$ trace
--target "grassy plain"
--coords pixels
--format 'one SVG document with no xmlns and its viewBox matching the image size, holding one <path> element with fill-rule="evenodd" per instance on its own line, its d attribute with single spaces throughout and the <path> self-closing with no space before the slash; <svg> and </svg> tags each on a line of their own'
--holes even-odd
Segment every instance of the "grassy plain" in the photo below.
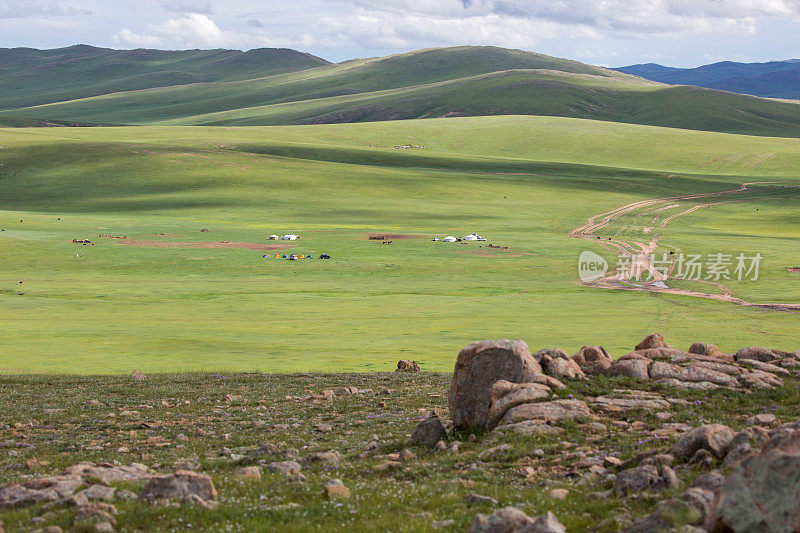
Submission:
<svg viewBox="0 0 800 533">
<path fill-rule="evenodd" d="M 779 181 L 799 185 L 800 147 L 796 139 L 742 136 L 549 117 L 486 117 L 339 125 L 229 128 L 223 127 L 38 128 L 0 130 L 0 342 L 0 367 L 7 370 L 82 373 L 118 373 L 140 368 L 146 371 L 257 370 L 268 372 L 391 370 L 398 359 L 417 359 L 428 370 L 450 371 L 456 352 L 473 339 L 522 338 L 534 348 L 560 346 L 572 353 L 585 344 L 602 344 L 618 357 L 649 332 L 658 330 L 680 347 L 702 339 L 728 350 L 761 344 L 797 350 L 797 315 L 684 297 L 592 289 L 578 283 L 576 262 L 581 250 L 601 248 L 566 235 L 590 216 L 642 199 L 732 189 L 747 181 Z M 800 277 L 785 268 L 799 266 L 798 189 L 764 186 L 746 202 L 721 204 L 677 219 L 663 230 L 662 244 L 690 251 L 761 252 L 765 257 L 760 281 L 730 284 L 735 295 L 759 302 L 800 302 Z M 244 248 L 136 245 L 130 242 L 216 242 L 269 243 L 267 236 L 292 232 L 303 236 L 288 252 L 333 255 L 333 261 L 263 259 L 261 251 Z M 485 234 L 489 243 L 447 244 L 431 242 L 431 237 L 472 233 Z M 416 235 L 387 245 L 366 239 L 371 232 Z M 89 238 L 95 246 L 74 245 L 74 238 Z M 394 149 L 406 144 L 425 148 Z"/>
</svg>

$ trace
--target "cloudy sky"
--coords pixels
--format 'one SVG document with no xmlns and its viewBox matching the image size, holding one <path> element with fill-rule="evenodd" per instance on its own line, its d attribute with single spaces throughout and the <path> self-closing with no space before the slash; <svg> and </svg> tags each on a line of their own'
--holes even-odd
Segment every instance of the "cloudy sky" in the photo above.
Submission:
<svg viewBox="0 0 800 533">
<path fill-rule="evenodd" d="M 800 57 L 800 0 L 133 0 L 0 0 L 0 47 L 23 46 L 49 48 L 81 43 L 119 48 L 228 48 L 287 47 L 309 52 L 333 61 L 393 53 L 428 47 L 466 44 L 493 45 L 530 50 L 607 66 L 617 66 L 650 61 L 677 66 L 693 66 L 720 60 L 759 61 Z"/>
</svg>

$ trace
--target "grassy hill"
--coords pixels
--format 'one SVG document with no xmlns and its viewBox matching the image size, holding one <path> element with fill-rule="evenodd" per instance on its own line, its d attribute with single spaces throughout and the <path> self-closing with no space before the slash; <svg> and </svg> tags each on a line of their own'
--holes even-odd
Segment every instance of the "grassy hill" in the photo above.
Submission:
<svg viewBox="0 0 800 533">
<path fill-rule="evenodd" d="M 458 116 L 503 115 L 549 115 L 733 133 L 791 137 L 800 136 L 800 105 L 699 88 L 666 86 L 618 72 L 533 53 L 492 47 L 458 47 L 426 50 L 382 58 L 366 59 L 249 79 L 216 81 L 121 92 L 10 110 L 9 114 L 37 118 L 123 124 L 228 125 L 264 125 L 357 122 Z"/>
<path fill-rule="evenodd" d="M 221 80 L 247 79 L 312 68 L 328 64 L 325 60 L 293 50 L 283 49 L 256 49 L 245 52 L 237 50 L 199 50 L 171 51 L 142 49 L 132 50 L 115 50 L 84 45 L 48 50 L 24 48 L 0 49 L 0 110 L 68 100 L 116 92 Z"/>
<path fill-rule="evenodd" d="M 0 329 L 0 368 L 86 373 L 131 371 L 230 370 L 294 371 L 391 369 L 399 358 L 418 359 L 426 369 L 449 371 L 456 351 L 477 338 L 523 338 L 533 347 L 559 346 L 573 353 L 582 345 L 600 342 L 616 357 L 656 328 L 681 347 L 702 339 L 731 350 L 750 343 L 796 347 L 796 315 L 680 296 L 603 290 L 580 285 L 576 272 L 576 259 L 584 249 L 604 253 L 599 245 L 566 236 L 591 216 L 636 201 L 664 196 L 735 189 L 746 181 L 779 181 L 797 184 L 800 150 L 797 140 L 732 135 L 552 117 L 507 116 L 282 127 L 169 127 L 6 129 L 0 135 L 0 289 L 0 306 L 6 313 Z M 726 283 L 736 296 L 758 302 L 800 302 L 800 284 L 787 267 L 798 266 L 798 191 L 775 184 L 679 218 L 663 229 L 659 249 L 701 253 L 763 253 L 760 280 Z M 643 240 L 643 220 L 629 217 L 606 230 Z M 490 242 L 446 245 L 430 238 L 473 233 L 483 233 Z M 301 234 L 292 247 L 268 251 L 269 234 Z M 332 254 L 332 261 L 274 259 L 273 253 Z M 405 236 L 388 245 L 366 239 L 369 232 Z M 95 246 L 72 243 L 75 238 L 89 238 Z"/>
</svg>

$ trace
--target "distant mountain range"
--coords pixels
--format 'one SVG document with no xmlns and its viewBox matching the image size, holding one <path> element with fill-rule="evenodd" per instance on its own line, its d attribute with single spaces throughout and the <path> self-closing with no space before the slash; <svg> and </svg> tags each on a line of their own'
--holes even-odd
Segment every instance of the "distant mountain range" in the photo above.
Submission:
<svg viewBox="0 0 800 533">
<path fill-rule="evenodd" d="M 621 67 L 614 70 L 642 77 L 649 80 L 675 85 L 691 85 L 763 97 L 793 99 L 800 99 L 800 59 L 761 63 L 741 63 L 726 61 L 693 68 L 674 68 L 652 63 Z"/>
<path fill-rule="evenodd" d="M 800 137 L 800 105 L 699 87 L 667 85 L 622 72 L 521 50 L 469 46 L 429 49 L 383 57 L 352 60 L 334 64 L 308 54 L 286 49 L 161 51 L 157 50 L 114 50 L 80 45 L 56 50 L 0 49 L 0 126 L 114 124 L 137 125 L 214 125 L 237 126 L 358 122 L 442 117 L 504 115 L 545 115 L 757 135 Z M 665 67 L 643 66 L 655 72 Z"/>
</svg>

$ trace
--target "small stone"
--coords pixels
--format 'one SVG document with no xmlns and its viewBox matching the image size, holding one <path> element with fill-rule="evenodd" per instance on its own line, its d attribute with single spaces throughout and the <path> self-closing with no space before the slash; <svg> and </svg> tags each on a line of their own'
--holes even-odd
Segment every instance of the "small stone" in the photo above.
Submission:
<svg viewBox="0 0 800 533">
<path fill-rule="evenodd" d="M 447 449 L 447 445 L 444 440 L 439 440 L 434 447 L 435 452 L 442 452 L 446 450 Z"/>
<path fill-rule="evenodd" d="M 236 472 L 235 477 L 242 481 L 257 481 L 261 479 L 262 475 L 260 467 L 256 466 L 249 466 L 240 469 Z"/>
<path fill-rule="evenodd" d="M 147 376 L 142 371 L 138 370 L 137 370 L 132 373 L 131 378 L 134 381 L 143 381 L 147 379 Z"/>
<path fill-rule="evenodd" d="M 399 458 L 403 461 L 408 461 L 414 459 L 416 456 L 412 451 L 407 449 L 404 449 L 399 452 Z"/>
<path fill-rule="evenodd" d="M 337 479 L 333 479 L 326 482 L 324 485 L 325 492 L 328 498 L 333 499 L 349 499 L 351 495 L 350 489 L 345 486 L 341 480 Z"/>
<path fill-rule="evenodd" d="M 477 456 L 481 459 L 485 459 L 501 453 L 508 450 L 513 449 L 512 445 L 508 444 L 502 444 L 485 450 Z"/>
<path fill-rule="evenodd" d="M 770 413 L 762 413 L 748 418 L 745 422 L 746 425 L 755 426 L 774 427 L 778 426 L 780 422 L 774 414 Z"/>
<path fill-rule="evenodd" d="M 566 500 L 568 495 L 568 491 L 566 489 L 560 488 L 562 489 L 554 489 L 550 491 L 549 496 L 551 499 L 562 500 Z"/>
<path fill-rule="evenodd" d="M 673 416 L 673 414 L 669 412 L 665 411 L 661 411 L 656 413 L 655 414 L 656 419 L 662 422 L 664 422 L 670 420 Z"/>
<path fill-rule="evenodd" d="M 285 476 L 290 477 L 299 474 L 302 468 L 302 465 L 296 461 L 288 460 L 287 461 L 273 462 L 269 463 L 268 469 L 273 472 L 277 472 Z"/>
<path fill-rule="evenodd" d="M 623 461 L 616 457 L 612 456 L 606 456 L 603 460 L 603 465 L 609 468 L 614 467 L 618 467 L 622 465 Z"/>
<path fill-rule="evenodd" d="M 469 507 L 476 505 L 485 504 L 496 505 L 499 503 L 496 499 L 486 496 L 473 493 L 465 495 L 464 499 L 466 503 Z"/>
</svg>

